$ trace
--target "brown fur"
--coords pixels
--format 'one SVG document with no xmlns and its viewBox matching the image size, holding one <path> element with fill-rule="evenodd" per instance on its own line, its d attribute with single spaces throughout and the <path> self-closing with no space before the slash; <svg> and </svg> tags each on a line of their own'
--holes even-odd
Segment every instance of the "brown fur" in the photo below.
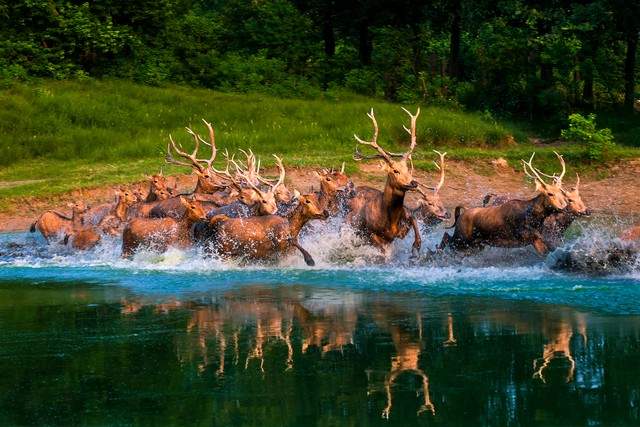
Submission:
<svg viewBox="0 0 640 427">
<path fill-rule="evenodd" d="M 192 244 L 191 231 L 192 226 L 196 221 L 204 219 L 206 214 L 199 202 L 180 198 L 181 202 L 186 208 L 184 216 L 178 220 L 171 218 L 133 218 L 125 227 L 123 233 L 123 242 L 122 257 L 130 257 L 141 246 L 146 246 L 153 247 L 160 251 L 165 251 L 169 246 L 188 247 Z"/>
<path fill-rule="evenodd" d="M 112 208 L 111 212 L 102 219 L 98 225 L 98 228 L 104 233 L 111 235 L 116 235 L 120 233 L 123 226 L 128 219 L 128 214 L 129 208 L 137 202 L 137 198 L 133 191 L 124 189 L 122 189 L 116 193 L 117 201 L 116 205 Z"/>
<path fill-rule="evenodd" d="M 316 174 L 320 180 L 320 191 L 317 193 L 319 201 L 320 207 L 327 210 L 332 217 L 340 212 L 340 197 L 347 188 L 350 181 L 344 172 L 323 170 L 316 172 Z"/>
<path fill-rule="evenodd" d="M 326 218 L 329 213 L 320 209 L 318 200 L 315 194 L 300 196 L 298 207 L 286 218 L 276 215 L 269 215 L 244 218 L 230 218 L 224 215 L 218 215 L 211 218 L 210 223 L 214 229 L 215 241 L 215 250 L 224 257 L 243 257 L 260 260 L 271 259 L 290 252 L 293 247 L 299 248 L 304 257 L 307 265 L 315 265 L 313 259 L 300 245 L 297 240 L 300 230 L 309 220 L 319 218 Z"/>
<path fill-rule="evenodd" d="M 88 208 L 82 201 L 78 201 L 68 205 L 72 210 L 71 217 L 55 211 L 48 211 L 42 214 L 31 226 L 30 231 L 32 232 L 39 231 L 47 242 L 57 238 L 62 238 L 72 232 L 74 225 L 79 226 L 84 222 L 83 216 L 86 212 Z"/>
<path fill-rule="evenodd" d="M 457 250 L 480 249 L 485 246 L 510 247 L 523 247 L 531 244 L 540 255 L 546 254 L 548 248 L 544 241 L 540 230 L 544 219 L 551 214 L 561 211 L 566 207 L 566 200 L 558 188 L 550 186 L 540 187 L 540 194 L 531 200 L 511 200 L 498 206 L 465 209 L 460 215 L 461 207 L 456 208 L 456 217 L 454 234 L 451 238 L 446 232 L 441 247 L 449 246 Z"/>
</svg>

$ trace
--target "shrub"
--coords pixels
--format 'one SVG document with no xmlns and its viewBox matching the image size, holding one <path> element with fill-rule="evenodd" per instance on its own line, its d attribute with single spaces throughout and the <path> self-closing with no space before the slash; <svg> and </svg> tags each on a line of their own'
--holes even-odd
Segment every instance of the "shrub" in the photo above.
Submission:
<svg viewBox="0 0 640 427">
<path fill-rule="evenodd" d="M 596 115 L 592 113 L 585 117 L 575 112 L 568 117 L 569 127 L 561 131 L 561 135 L 563 139 L 576 141 L 586 145 L 588 157 L 594 161 L 599 161 L 606 160 L 610 152 L 614 146 L 614 138 L 610 128 L 596 129 Z"/>
</svg>

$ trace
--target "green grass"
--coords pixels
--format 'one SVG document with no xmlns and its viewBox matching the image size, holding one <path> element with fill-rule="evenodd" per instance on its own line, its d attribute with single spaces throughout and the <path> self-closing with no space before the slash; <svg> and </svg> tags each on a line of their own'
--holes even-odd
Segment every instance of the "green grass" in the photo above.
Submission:
<svg viewBox="0 0 640 427">
<path fill-rule="evenodd" d="M 121 81 L 45 81 L 35 84 L 14 86 L 0 92 L 0 210 L 19 197 L 55 195 L 77 188 L 137 180 L 165 165 L 163 158 L 169 133 L 185 145 L 191 142 L 183 127 L 187 124 L 204 135 L 205 131 L 200 119 L 205 118 L 214 124 L 219 149 L 251 148 L 263 157 L 265 165 L 271 163 L 271 152 L 282 155 L 287 165 L 336 166 L 346 160 L 349 170 L 355 170 L 351 156 L 355 143 L 353 137 L 354 132 L 366 139 L 371 136 L 371 124 L 365 113 L 373 106 L 380 126 L 379 142 L 390 150 L 400 150 L 407 144 L 407 136 L 401 126 L 408 120 L 399 105 L 353 96 L 312 100 L 279 99 L 262 95 L 231 94 L 176 86 L 154 88 Z M 535 149 L 527 141 L 527 133 L 518 125 L 490 121 L 479 114 L 429 107 L 423 109 L 418 122 L 419 149 L 414 157 L 418 167 L 429 169 L 434 156 L 430 149 L 445 149 L 453 159 L 487 159 L 502 156 L 514 163 Z M 585 159 L 583 147 L 572 146 L 562 150 L 571 161 L 581 162 Z M 554 162 L 551 147 L 536 147 L 542 165 Z M 637 149 L 617 147 L 614 158 L 639 156 Z"/>
</svg>

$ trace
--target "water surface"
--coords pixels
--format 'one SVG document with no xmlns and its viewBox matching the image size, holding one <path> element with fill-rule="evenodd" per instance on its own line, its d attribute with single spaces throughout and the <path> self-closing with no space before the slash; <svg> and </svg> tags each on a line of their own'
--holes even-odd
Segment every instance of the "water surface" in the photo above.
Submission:
<svg viewBox="0 0 640 427">
<path fill-rule="evenodd" d="M 349 248 L 311 247 L 319 267 L 307 269 L 294 257 L 278 266 L 244 267 L 201 258 L 197 253 L 173 251 L 162 255 L 142 254 L 132 261 L 120 260 L 115 242 L 78 256 L 61 248 L 44 247 L 31 236 L 17 234 L 0 237 L 0 425 L 142 424 L 147 425 L 410 425 L 640 425 L 640 281 L 636 271 L 600 277 L 555 272 L 529 251 L 497 252 L 463 264 L 440 265 L 395 261 L 381 265 L 365 258 L 373 255 L 361 249 L 354 255 Z"/>
</svg>

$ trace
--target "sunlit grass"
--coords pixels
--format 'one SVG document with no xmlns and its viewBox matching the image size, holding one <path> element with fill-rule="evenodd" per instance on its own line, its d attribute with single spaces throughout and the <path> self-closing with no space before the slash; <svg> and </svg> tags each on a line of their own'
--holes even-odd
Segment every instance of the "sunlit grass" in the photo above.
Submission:
<svg viewBox="0 0 640 427">
<path fill-rule="evenodd" d="M 176 86 L 154 88 L 121 81 L 46 81 L 30 85 L 18 85 L 0 92 L 0 210 L 19 197 L 56 195 L 78 188 L 135 181 L 165 165 L 163 158 L 169 134 L 187 146 L 191 141 L 183 126 L 191 126 L 201 133 L 206 133 L 201 118 L 211 121 L 215 125 L 217 145 L 221 149 L 251 148 L 262 157 L 265 165 L 272 164 L 271 153 L 283 155 L 287 166 L 337 166 L 345 160 L 349 171 L 356 170 L 351 157 L 355 143 L 353 137 L 354 132 L 366 139 L 371 136 L 371 123 L 365 114 L 373 107 L 380 126 L 379 142 L 390 150 L 403 150 L 409 139 L 402 127 L 408 120 L 400 105 L 350 95 L 344 98 L 329 97 L 315 100 L 281 99 L 255 94 L 231 94 Z M 528 157 L 533 150 L 538 151 L 538 164 L 554 169 L 556 162 L 551 147 L 534 146 L 527 142 L 527 134 L 516 125 L 494 121 L 479 114 L 430 107 L 422 109 L 418 124 L 418 149 L 414 157 L 416 167 L 432 169 L 433 149 L 449 151 L 449 158 L 464 160 L 487 160 L 502 156 L 515 166 L 520 158 Z M 584 148 L 577 145 L 562 146 L 562 151 L 571 162 L 587 167 Z M 617 147 L 611 158 L 636 157 L 639 150 Z M 405 106 L 413 112 L 417 106 Z"/>
</svg>

